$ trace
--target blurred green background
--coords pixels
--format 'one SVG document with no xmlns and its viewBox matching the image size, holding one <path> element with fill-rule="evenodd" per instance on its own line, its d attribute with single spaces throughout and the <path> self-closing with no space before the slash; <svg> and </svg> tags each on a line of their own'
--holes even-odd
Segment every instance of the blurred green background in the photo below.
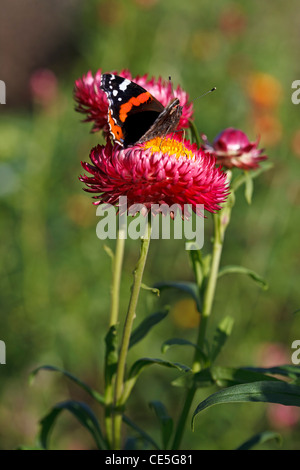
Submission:
<svg viewBox="0 0 300 470">
<path fill-rule="evenodd" d="M 252 206 L 248 205 L 240 189 L 226 238 L 222 263 L 243 265 L 258 272 L 269 284 L 269 290 L 263 291 L 247 277 L 232 275 L 220 279 L 209 331 L 209 336 L 225 314 L 235 318 L 233 334 L 218 360 L 223 366 L 272 365 L 291 362 L 291 342 L 300 338 L 299 291 L 300 107 L 291 103 L 291 83 L 300 77 L 299 52 L 300 10 L 298 0 L 263 2 L 256 0 L 239 1 L 119 0 L 39 0 L 0 0 L 0 79 L 6 82 L 7 104 L 0 106 L 1 302 L 0 337 L 6 344 L 6 365 L 0 365 L 0 447 L 5 450 L 34 443 L 39 419 L 57 402 L 70 397 L 88 401 L 87 397 L 59 375 L 42 371 L 31 386 L 27 376 L 36 367 L 45 363 L 63 367 L 102 391 L 103 340 L 108 326 L 111 262 L 95 232 L 97 220 L 90 196 L 82 191 L 80 160 L 87 160 L 90 148 L 103 139 L 99 134 L 90 134 L 91 124 L 81 123 L 82 116 L 75 112 L 72 94 L 74 81 L 89 71 L 130 69 L 133 76 L 146 73 L 151 76 L 169 78 L 188 92 L 191 100 L 216 85 L 217 92 L 194 103 L 196 126 L 212 140 L 224 127 L 240 127 L 253 141 L 260 134 L 261 144 L 275 166 L 256 180 Z M 265 404 L 214 406 L 197 418 L 195 432 L 187 430 L 182 447 L 186 449 L 233 449 L 257 432 L 272 429 L 282 433 L 282 449 L 299 449 L 299 409 L 275 409 Z M 144 290 L 141 295 L 136 322 L 168 303 L 172 308 L 170 314 L 129 356 L 130 363 L 141 356 L 162 357 L 160 347 L 163 341 L 173 336 L 195 340 L 192 302 L 173 291 L 163 293 L 159 299 Z M 140 377 L 128 406 L 130 416 L 156 438 L 157 430 L 154 414 L 148 405 L 150 400 L 161 399 L 176 419 L 184 396 L 181 389 L 169 386 L 177 372 L 153 366 Z M 144 281 L 149 284 L 162 280 L 194 280 L 183 241 L 154 240 L 151 245 Z M 68 414 L 62 415 L 52 437 L 51 447 L 61 449 L 88 449 L 93 445 L 88 435 Z M 121 291 L 121 313 L 126 311 L 133 269 L 139 250 L 138 242 L 127 240 Z M 173 348 L 165 357 L 189 364 L 191 351 Z M 204 252 L 210 249 L 211 220 L 207 217 Z M 199 391 L 195 404 L 213 391 Z M 278 446 L 271 442 L 259 448 L 274 449 Z M 106 242 L 113 250 L 115 242 Z"/>
</svg>

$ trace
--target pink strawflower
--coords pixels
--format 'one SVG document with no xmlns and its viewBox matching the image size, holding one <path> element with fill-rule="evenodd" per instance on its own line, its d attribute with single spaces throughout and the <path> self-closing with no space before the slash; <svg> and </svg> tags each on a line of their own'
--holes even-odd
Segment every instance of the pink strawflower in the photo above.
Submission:
<svg viewBox="0 0 300 470">
<path fill-rule="evenodd" d="M 177 204 L 184 210 L 184 204 L 190 205 L 194 211 L 198 213 L 196 205 L 204 205 L 204 209 L 210 212 L 215 212 L 226 199 L 228 192 L 225 172 L 215 166 L 215 158 L 206 154 L 194 144 L 193 145 L 186 141 L 182 142 L 177 136 L 163 138 L 156 138 L 139 145 L 124 149 L 117 145 L 113 146 L 109 140 L 105 146 L 99 145 L 91 150 L 90 157 L 92 163 L 82 163 L 83 169 L 93 177 L 83 175 L 78 179 L 87 185 L 86 191 L 93 193 L 97 201 L 93 204 L 107 203 L 118 205 L 119 197 L 126 196 L 128 207 L 138 202 L 150 209 L 151 204 L 166 204 L 170 206 Z"/>
<path fill-rule="evenodd" d="M 75 81 L 74 98 L 77 103 L 76 111 L 87 115 L 85 122 L 94 122 L 92 130 L 93 132 L 101 130 L 108 134 L 108 124 L 107 120 L 108 110 L 108 102 L 105 92 L 100 88 L 100 84 L 102 72 L 100 68 L 96 73 L 94 78 L 90 70 L 87 74 Z M 192 118 L 193 111 L 193 107 L 192 103 L 188 103 L 188 96 L 186 92 L 182 90 L 179 85 L 174 91 L 170 82 L 165 82 L 160 78 L 157 80 L 153 78 L 149 79 L 147 74 L 133 78 L 131 74 L 127 69 L 120 72 L 112 72 L 137 83 L 144 88 L 166 107 L 174 97 L 178 97 L 183 110 L 178 129 L 189 127 L 188 121 Z"/>
<path fill-rule="evenodd" d="M 221 164 L 227 168 L 237 167 L 246 170 L 254 169 L 259 167 L 259 162 L 267 159 L 267 155 L 262 155 L 264 149 L 258 149 L 259 140 L 251 143 L 245 133 L 237 129 L 232 128 L 228 128 L 217 135 L 212 144 L 208 143 L 206 136 L 201 136 L 204 141 L 203 150 L 214 154 L 217 159 L 217 164 Z"/>
</svg>

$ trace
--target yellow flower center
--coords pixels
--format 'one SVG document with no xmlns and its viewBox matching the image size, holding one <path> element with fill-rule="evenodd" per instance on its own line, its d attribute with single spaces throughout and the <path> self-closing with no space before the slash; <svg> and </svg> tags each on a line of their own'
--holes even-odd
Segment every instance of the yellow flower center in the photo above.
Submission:
<svg viewBox="0 0 300 470">
<path fill-rule="evenodd" d="M 156 137 L 144 143 L 144 149 L 152 149 L 153 153 L 158 152 L 172 156 L 174 155 L 177 159 L 180 157 L 184 156 L 190 160 L 193 156 L 193 152 L 185 147 L 184 143 L 170 138 L 164 138 Z"/>
</svg>

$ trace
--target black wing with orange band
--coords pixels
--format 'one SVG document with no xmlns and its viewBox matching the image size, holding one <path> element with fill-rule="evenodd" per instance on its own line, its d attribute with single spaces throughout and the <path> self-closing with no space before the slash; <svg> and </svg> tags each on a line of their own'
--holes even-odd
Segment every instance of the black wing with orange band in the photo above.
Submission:
<svg viewBox="0 0 300 470">
<path fill-rule="evenodd" d="M 101 78 L 101 87 L 107 95 L 109 104 L 108 117 L 109 127 L 115 141 L 125 147 L 135 144 L 151 127 L 159 116 L 165 109 L 163 105 L 146 90 L 132 81 L 116 75 L 110 74 L 103 74 Z"/>
</svg>

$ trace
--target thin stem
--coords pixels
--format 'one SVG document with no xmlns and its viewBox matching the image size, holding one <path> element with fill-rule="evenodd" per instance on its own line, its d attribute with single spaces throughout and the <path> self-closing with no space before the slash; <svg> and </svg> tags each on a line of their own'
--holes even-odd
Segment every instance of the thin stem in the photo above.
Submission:
<svg viewBox="0 0 300 470">
<path fill-rule="evenodd" d="M 208 319 L 211 313 L 217 282 L 219 268 L 223 245 L 223 237 L 221 233 L 220 224 L 220 215 L 214 214 L 214 238 L 212 256 L 211 265 L 208 280 L 204 294 L 203 305 L 200 324 L 199 326 L 197 344 L 200 350 L 202 350 L 204 346 L 205 339 Z M 196 350 L 194 358 L 193 367 L 194 372 L 200 371 L 201 367 L 199 354 L 199 350 Z"/>
<path fill-rule="evenodd" d="M 133 322 L 136 315 L 136 310 L 143 274 L 148 252 L 150 242 L 151 232 L 150 222 L 148 222 L 145 236 L 141 241 L 141 249 L 140 256 L 134 271 L 134 277 L 129 305 L 123 331 L 123 335 L 122 339 L 116 376 L 115 389 L 114 406 L 115 410 L 113 431 L 114 435 L 114 449 L 116 450 L 120 449 L 121 441 L 122 408 L 124 404 L 121 400 L 124 386 L 124 379 L 127 355 L 132 328 Z"/>
<path fill-rule="evenodd" d="M 110 327 L 118 323 L 119 307 L 119 296 L 122 267 L 124 253 L 125 239 L 125 232 L 124 228 L 120 227 L 118 232 L 118 236 L 116 242 L 116 249 L 114 258 L 113 263 L 113 273 L 111 291 L 111 299 L 110 320 L 109 325 Z"/>
<path fill-rule="evenodd" d="M 113 259 L 112 275 L 111 294 L 111 302 L 109 322 L 109 326 L 110 328 L 118 323 L 120 290 L 121 277 L 125 243 L 125 230 L 122 224 L 118 229 L 115 253 Z M 114 396 L 114 381 L 115 377 L 112 377 L 109 383 L 105 382 L 105 428 L 108 442 L 112 445 L 113 437 L 113 432 L 112 407 Z"/>
<path fill-rule="evenodd" d="M 193 121 L 191 120 L 189 120 L 189 124 L 190 128 L 191 129 L 198 147 L 200 147 L 201 143 L 200 137 L 199 136 L 198 131 Z"/>
<path fill-rule="evenodd" d="M 195 350 L 195 352 L 192 369 L 194 373 L 195 373 L 201 370 L 201 352 L 204 346 L 208 320 L 211 313 L 215 292 L 223 244 L 224 233 L 225 229 L 221 225 L 222 212 L 219 214 L 214 214 L 214 238 L 211 265 L 207 283 L 204 294 L 201 318 L 199 326 L 197 342 L 198 349 Z M 174 438 L 172 449 L 179 449 L 185 428 L 185 424 L 197 389 L 194 384 L 187 392 L 183 409 L 180 416 Z M 199 278 L 198 273 L 195 272 L 197 282 Z"/>
</svg>

